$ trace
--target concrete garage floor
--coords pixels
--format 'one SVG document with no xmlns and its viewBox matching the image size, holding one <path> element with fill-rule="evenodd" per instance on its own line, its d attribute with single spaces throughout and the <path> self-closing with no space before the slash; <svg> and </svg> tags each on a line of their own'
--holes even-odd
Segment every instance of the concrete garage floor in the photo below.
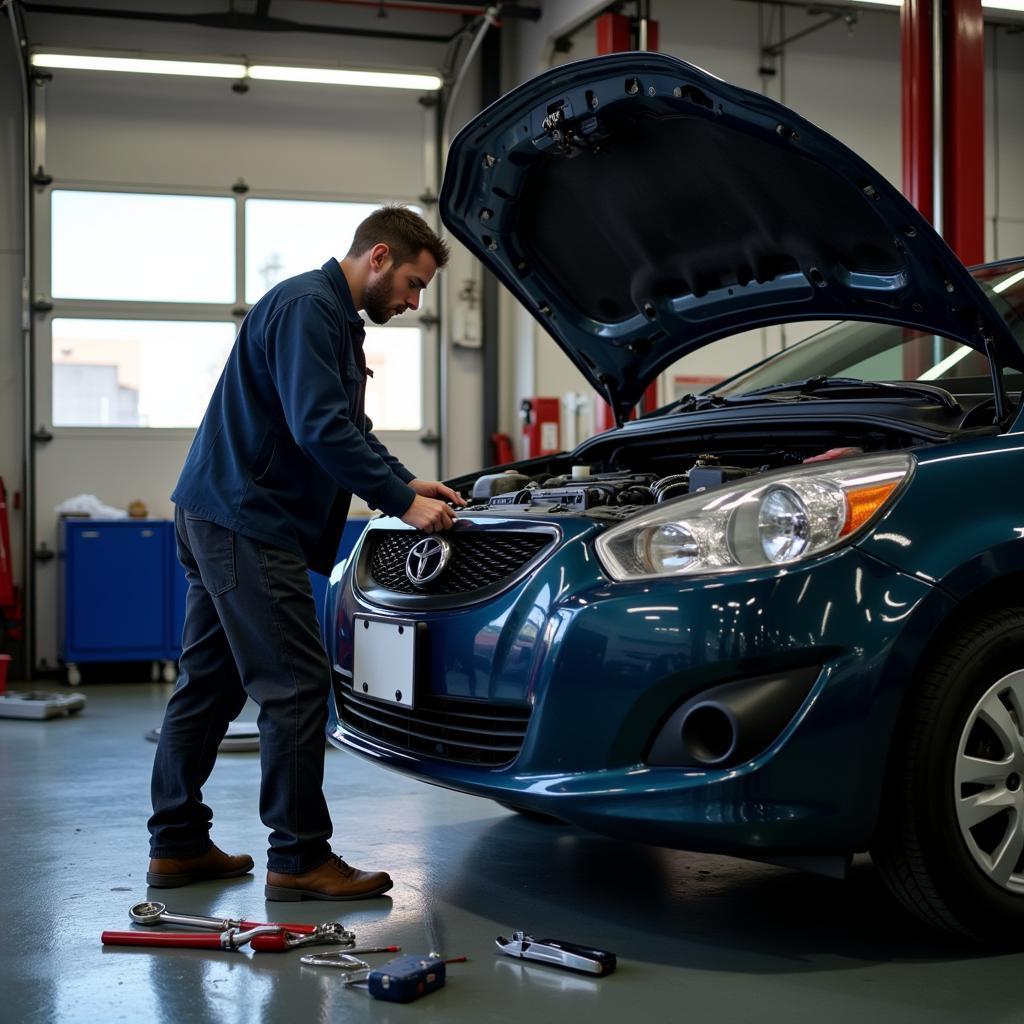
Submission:
<svg viewBox="0 0 1024 1024">
<path fill-rule="evenodd" d="M 326 788 L 337 828 L 336 848 L 358 866 L 387 868 L 397 881 L 389 896 L 352 904 L 264 904 L 264 830 L 257 817 L 258 754 L 222 754 L 206 793 L 216 813 L 214 837 L 228 851 L 250 851 L 258 863 L 254 877 L 171 890 L 146 890 L 148 778 L 155 747 L 142 736 L 160 721 L 168 685 L 85 685 L 88 706 L 76 717 L 43 722 L 0 720 L 0 817 L 5 855 L 0 880 L 3 1021 L 8 1022 L 80 1021 L 233 1022 L 371 1021 L 503 1022 L 585 1020 L 590 1024 L 646 1020 L 736 1021 L 858 1022 L 1024 1021 L 1024 955 L 981 952 L 934 937 L 891 903 L 867 861 L 856 864 L 852 879 L 843 884 L 772 867 L 632 845 L 519 818 L 491 803 L 412 782 L 333 749 L 328 753 Z M 100 931 L 129 928 L 128 907 L 150 896 L 178 912 L 302 921 L 343 920 L 365 943 L 399 943 L 405 951 L 468 954 L 470 963 L 450 965 L 448 987 L 407 1008 L 374 1001 L 363 990 L 345 990 L 336 971 L 300 966 L 297 954 L 102 948 Z M 591 979 L 495 956 L 493 938 L 519 926 L 545 936 L 601 945 L 619 954 L 619 971 L 605 979 Z"/>
</svg>

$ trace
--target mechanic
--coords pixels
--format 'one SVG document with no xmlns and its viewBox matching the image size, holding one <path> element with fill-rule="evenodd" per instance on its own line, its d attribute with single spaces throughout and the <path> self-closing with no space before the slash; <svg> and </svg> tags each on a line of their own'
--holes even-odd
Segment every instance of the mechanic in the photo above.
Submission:
<svg viewBox="0 0 1024 1024">
<path fill-rule="evenodd" d="M 418 479 L 377 440 L 363 408 L 367 370 L 360 308 L 377 325 L 419 305 L 422 292 L 449 257 L 447 246 L 420 216 L 399 205 L 377 209 L 358 226 L 348 255 L 273 286 L 247 313 L 173 492 L 177 547 L 188 581 L 180 672 L 161 727 L 153 771 L 148 885 L 166 888 L 247 874 L 254 866 L 250 855 L 227 855 L 210 841 L 212 810 L 202 802 L 202 789 L 212 770 L 220 742 L 250 696 L 258 704 L 261 770 L 260 816 L 270 831 L 266 899 L 355 899 L 379 895 L 393 886 L 387 872 L 354 869 L 331 851 L 332 822 L 323 791 L 326 719 L 331 672 L 320 638 L 307 568 L 330 573 L 353 494 L 420 531 L 436 532 L 453 526 L 452 504 L 465 505 L 461 496 L 440 482 Z"/>
</svg>

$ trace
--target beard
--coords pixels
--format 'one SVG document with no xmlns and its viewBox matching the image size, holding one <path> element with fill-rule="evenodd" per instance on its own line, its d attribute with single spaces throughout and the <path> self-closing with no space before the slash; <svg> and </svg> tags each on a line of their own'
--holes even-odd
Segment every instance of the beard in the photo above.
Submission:
<svg viewBox="0 0 1024 1024">
<path fill-rule="evenodd" d="M 363 308 L 367 315 L 373 323 L 380 325 L 384 324 L 394 315 L 389 305 L 391 300 L 394 272 L 392 266 L 365 289 Z"/>
</svg>

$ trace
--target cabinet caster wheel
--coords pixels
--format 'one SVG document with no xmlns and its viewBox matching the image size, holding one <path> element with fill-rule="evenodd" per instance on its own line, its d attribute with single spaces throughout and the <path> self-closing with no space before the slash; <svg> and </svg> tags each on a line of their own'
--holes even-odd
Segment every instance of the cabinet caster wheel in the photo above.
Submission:
<svg viewBox="0 0 1024 1024">
<path fill-rule="evenodd" d="M 169 660 L 163 662 L 162 671 L 162 678 L 165 683 L 176 683 L 178 676 L 178 669 L 177 664 L 173 661 Z"/>
<path fill-rule="evenodd" d="M 80 685 L 82 678 L 79 668 L 74 664 L 68 664 L 66 667 L 66 680 L 69 686 L 76 686 Z"/>
</svg>

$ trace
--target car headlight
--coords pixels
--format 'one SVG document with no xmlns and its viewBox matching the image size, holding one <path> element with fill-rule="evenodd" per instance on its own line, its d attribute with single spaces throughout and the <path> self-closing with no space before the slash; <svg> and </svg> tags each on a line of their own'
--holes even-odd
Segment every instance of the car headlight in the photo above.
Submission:
<svg viewBox="0 0 1024 1024">
<path fill-rule="evenodd" d="M 861 531 L 884 511 L 913 470 L 914 459 L 905 452 L 850 458 L 760 474 L 742 481 L 660 504 L 603 533 L 596 542 L 597 553 L 607 574 L 620 581 L 734 571 L 793 563 L 838 547 Z"/>
</svg>

